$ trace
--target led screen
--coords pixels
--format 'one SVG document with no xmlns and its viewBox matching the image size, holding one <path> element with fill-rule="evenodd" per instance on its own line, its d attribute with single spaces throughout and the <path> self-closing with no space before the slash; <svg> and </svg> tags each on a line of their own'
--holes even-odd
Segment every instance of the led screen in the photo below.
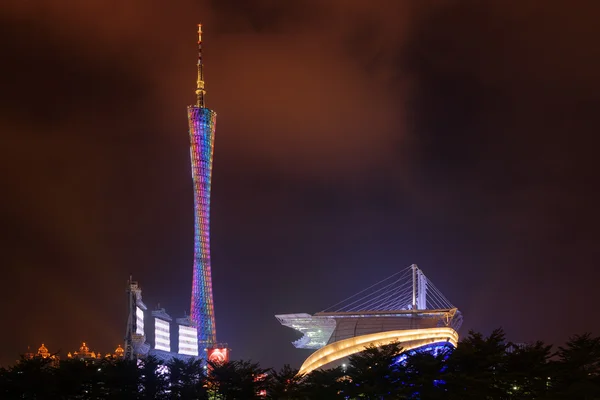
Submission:
<svg viewBox="0 0 600 400">
<path fill-rule="evenodd" d="M 170 352 L 170 326 L 169 322 L 162 320 L 158 318 L 155 318 L 155 349 Z"/>
<path fill-rule="evenodd" d="M 198 349 L 197 328 L 179 325 L 179 354 L 189 355 L 194 356 L 198 356 Z"/>
<path fill-rule="evenodd" d="M 208 350 L 208 361 L 218 364 L 228 362 L 229 360 L 229 356 L 228 349 L 226 348 L 212 348 Z"/>
<path fill-rule="evenodd" d="M 136 308 L 136 334 L 144 335 L 144 312 L 141 308 L 137 307 Z"/>
</svg>

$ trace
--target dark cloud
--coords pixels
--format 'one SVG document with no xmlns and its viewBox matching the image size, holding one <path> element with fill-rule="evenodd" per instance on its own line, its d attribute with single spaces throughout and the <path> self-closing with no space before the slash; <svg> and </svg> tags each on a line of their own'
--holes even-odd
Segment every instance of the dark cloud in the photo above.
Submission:
<svg viewBox="0 0 600 400">
<path fill-rule="evenodd" d="M 52 349 L 73 350 L 82 339 L 104 352 L 121 341 L 124 331 L 124 284 L 130 272 L 140 280 L 149 306 L 159 302 L 176 316 L 189 307 L 192 254 L 192 199 L 185 106 L 193 101 L 196 22 L 203 22 L 208 104 L 218 112 L 213 184 L 212 227 L 213 278 L 219 340 L 229 341 L 236 357 L 257 359 L 267 365 L 298 364 L 305 355 L 288 344 L 295 337 L 272 317 L 277 312 L 316 312 L 413 262 L 419 263 L 446 295 L 465 312 L 466 327 L 487 330 L 503 325 L 513 340 L 562 340 L 570 333 L 599 329 L 581 305 L 590 304 L 595 282 L 599 218 L 595 159 L 600 57 L 592 41 L 598 34 L 594 1 L 567 7 L 561 2 L 500 2 L 296 1 L 227 1 L 166 3 L 86 1 L 48 2 L 13 1 L 2 11 L 3 93 L 0 102 L 2 196 L 0 210 L 4 281 L 1 297 L 6 316 L 17 327 L 2 334 L 1 360 L 6 363 L 27 346 L 43 341 Z M 556 328 L 555 314 L 563 315 L 563 326 Z"/>
<path fill-rule="evenodd" d="M 414 40 L 405 53 L 416 85 L 411 99 L 422 179 L 434 183 L 427 195 L 436 198 L 441 219 L 450 213 L 467 225 L 478 229 L 493 245 L 474 238 L 472 249 L 481 263 L 469 269 L 480 278 L 473 282 L 475 297 L 466 303 L 475 327 L 489 326 L 495 321 L 522 335 L 532 337 L 542 334 L 538 329 L 522 328 L 523 317 L 542 308 L 560 309 L 573 303 L 565 298 L 577 290 L 565 278 L 570 264 L 582 276 L 593 277 L 600 215 L 592 204 L 598 201 L 598 190 L 589 186 L 596 173 L 592 153 L 598 142 L 595 133 L 599 124 L 590 104 L 599 104 L 600 77 L 597 72 L 600 58 L 590 39 L 597 30 L 591 16 L 597 4 L 582 2 L 571 8 L 559 3 L 493 3 L 455 2 L 428 14 L 414 33 Z M 573 330 L 592 329 L 583 312 L 565 318 L 563 324 Z M 592 289 L 591 279 L 579 287 L 577 297 L 583 300 Z M 493 303 L 503 310 L 502 316 L 487 313 Z M 546 338 L 557 341 L 563 334 L 555 330 Z M 521 310 L 517 318 L 511 315 L 516 308 Z"/>
</svg>

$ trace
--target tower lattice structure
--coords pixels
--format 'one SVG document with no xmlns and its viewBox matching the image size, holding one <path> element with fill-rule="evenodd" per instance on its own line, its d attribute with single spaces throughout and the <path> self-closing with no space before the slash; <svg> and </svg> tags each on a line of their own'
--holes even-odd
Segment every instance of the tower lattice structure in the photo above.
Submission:
<svg viewBox="0 0 600 400">
<path fill-rule="evenodd" d="M 196 104 L 187 107 L 188 116 L 192 173 L 194 190 L 195 220 L 193 279 L 191 301 L 191 318 L 198 330 L 199 349 L 209 348 L 216 343 L 216 331 L 212 287 L 209 224 L 211 183 L 216 113 L 212 110 L 205 107 L 205 91 L 203 71 L 201 25 L 198 25 L 198 73 L 196 93 Z"/>
</svg>

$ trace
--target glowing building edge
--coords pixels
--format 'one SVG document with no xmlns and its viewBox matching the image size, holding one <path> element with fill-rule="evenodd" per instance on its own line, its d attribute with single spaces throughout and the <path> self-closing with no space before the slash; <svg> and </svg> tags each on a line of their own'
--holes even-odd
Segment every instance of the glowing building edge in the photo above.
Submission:
<svg viewBox="0 0 600 400">
<path fill-rule="evenodd" d="M 299 374 L 307 374 L 326 365 L 362 351 L 369 346 L 373 346 L 377 347 L 395 342 L 398 342 L 404 352 L 435 343 L 448 343 L 455 347 L 457 346 L 458 338 L 458 334 L 454 329 L 447 327 L 442 328 L 432 328 L 407 330 L 389 331 L 359 336 L 339 341 L 328 345 L 318 350 L 306 359 L 299 370 Z"/>
</svg>

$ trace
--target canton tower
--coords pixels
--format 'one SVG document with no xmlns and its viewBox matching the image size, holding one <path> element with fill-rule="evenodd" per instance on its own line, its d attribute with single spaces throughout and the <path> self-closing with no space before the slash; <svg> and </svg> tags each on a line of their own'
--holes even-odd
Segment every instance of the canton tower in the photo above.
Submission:
<svg viewBox="0 0 600 400">
<path fill-rule="evenodd" d="M 210 200 L 212 165 L 216 117 L 216 113 L 205 106 L 205 89 L 203 71 L 201 25 L 198 25 L 198 47 L 196 104 L 187 107 L 190 142 L 190 151 L 194 191 L 195 221 L 194 250 L 193 277 L 191 300 L 191 318 L 198 330 L 198 345 L 199 349 L 211 348 L 216 342 L 216 333 L 211 273 L 209 231 Z"/>
</svg>

